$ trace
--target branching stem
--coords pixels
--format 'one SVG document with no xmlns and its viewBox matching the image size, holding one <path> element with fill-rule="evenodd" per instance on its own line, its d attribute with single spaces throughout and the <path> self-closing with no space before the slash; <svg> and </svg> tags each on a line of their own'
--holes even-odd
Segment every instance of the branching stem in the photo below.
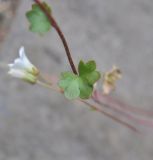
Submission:
<svg viewBox="0 0 153 160">
<path fill-rule="evenodd" d="M 79 99 L 78 98 L 76 102 L 81 102 L 86 105 L 91 109 L 96 111 L 106 116 L 119 123 L 135 132 L 140 133 L 140 132 L 137 128 L 130 124 L 122 120 L 115 116 L 110 113 L 107 113 L 109 112 L 103 110 L 99 105 L 99 107 L 90 103 L 85 100 Z M 37 81 L 37 85 L 38 84 L 46 88 L 52 89 L 53 90 L 59 93 L 63 94 L 64 92 L 60 89 L 59 88 L 54 86 L 55 85 L 50 85 L 45 83 L 41 81 Z"/>
<path fill-rule="evenodd" d="M 72 70 L 74 74 L 78 74 L 75 66 L 69 49 L 68 44 L 63 33 L 58 25 L 56 21 L 52 15 L 47 9 L 44 5 L 40 0 L 34 0 L 35 3 L 38 4 L 41 9 L 47 17 L 49 21 L 54 28 L 58 34 L 63 44 L 66 54 L 67 57 Z M 94 101 L 95 101 L 97 105 L 98 103 L 98 107 L 96 104 L 96 106 L 84 100 L 79 99 L 78 101 L 80 101 L 84 104 L 88 106 L 90 108 L 99 112 L 104 115 L 125 126 L 136 132 L 139 132 L 134 126 L 122 120 L 108 112 L 107 112 L 100 107 L 104 106 L 98 101 L 97 103 L 93 97 L 92 97 Z M 41 86 L 49 88 L 54 90 L 55 91 L 59 92 L 63 94 L 63 91 L 58 88 L 55 87 L 48 83 L 47 82 L 44 78 L 45 82 L 41 81 L 37 81 L 37 84 L 41 85 Z M 141 123 L 149 123 L 146 121 L 141 121 Z M 152 125 L 152 122 L 151 124 L 148 125 Z M 43 79 L 43 76 L 42 77 Z M 129 118 L 129 115 L 128 116 Z"/>
<path fill-rule="evenodd" d="M 68 60 L 72 70 L 74 74 L 77 74 L 77 70 L 74 64 L 69 48 L 66 40 L 63 33 L 57 23 L 53 17 L 47 10 L 42 3 L 38 0 L 34 0 L 39 6 L 46 15 L 48 18 L 51 24 L 57 32 L 62 42 L 65 49 Z"/>
</svg>

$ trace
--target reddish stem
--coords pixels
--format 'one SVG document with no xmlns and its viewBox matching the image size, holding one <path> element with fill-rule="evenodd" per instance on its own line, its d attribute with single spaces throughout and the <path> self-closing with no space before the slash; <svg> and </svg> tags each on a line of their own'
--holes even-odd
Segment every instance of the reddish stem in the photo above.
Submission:
<svg viewBox="0 0 153 160">
<path fill-rule="evenodd" d="M 74 74 L 77 74 L 77 71 L 72 59 L 70 51 L 66 40 L 63 33 L 57 23 L 53 17 L 47 10 L 43 4 L 38 0 L 34 0 L 39 6 L 48 18 L 52 26 L 54 27 L 58 34 L 62 42 L 65 49 L 68 60 L 70 64 L 72 70 Z M 109 113 L 108 113 L 97 107 L 85 101 L 80 100 L 82 101 L 82 102 L 91 108 L 94 109 L 99 112 L 107 116 L 121 124 L 124 125 L 129 128 L 136 132 L 139 132 L 135 127 L 129 124 L 128 123 L 121 120 L 114 116 Z"/>
<path fill-rule="evenodd" d="M 104 115 L 119 123 L 125 126 L 134 131 L 138 133 L 140 133 L 140 131 L 132 125 L 120 119 L 105 111 L 100 108 L 99 108 L 96 106 L 91 104 L 86 101 L 80 100 L 82 102 L 91 108 L 98 112 L 99 112 Z"/>
<path fill-rule="evenodd" d="M 42 3 L 38 0 L 34 0 L 39 6 L 48 18 L 52 26 L 54 27 L 58 34 L 62 42 L 65 49 L 68 60 L 72 70 L 74 74 L 77 74 L 77 71 L 72 58 L 71 55 L 68 45 L 63 33 L 62 32 L 60 28 L 57 23 L 53 17 L 46 9 Z"/>
<path fill-rule="evenodd" d="M 102 104 L 107 104 L 107 105 L 116 107 L 117 108 L 124 109 L 122 110 L 126 111 L 140 115 L 144 116 L 148 116 L 152 117 L 153 116 L 153 112 L 152 110 L 148 110 L 144 109 L 131 106 L 123 102 L 118 100 L 119 99 L 115 99 L 108 95 L 105 95 L 98 91 L 97 91 L 93 93 L 93 96 L 96 92 L 96 96 L 98 99 L 99 100 L 102 102 L 104 103 Z"/>
<path fill-rule="evenodd" d="M 90 103 L 84 100 L 78 99 L 78 102 L 80 102 L 80 101 L 85 104 L 92 109 L 108 117 L 117 122 L 130 129 L 136 132 L 140 132 L 139 133 L 141 132 L 133 125 L 129 124 L 129 123 L 124 121 L 121 119 L 120 119 L 112 114 L 104 110 L 100 107 L 104 107 L 105 105 L 98 104 L 100 105 L 97 106 L 93 105 Z M 47 76 L 48 77 L 48 81 L 50 81 L 54 84 L 52 85 L 57 84 L 58 80 L 59 79 L 55 76 L 53 76 L 51 77 L 46 74 L 45 77 Z M 63 94 L 63 91 L 59 89 L 56 88 L 55 90 L 58 92 L 61 92 L 59 93 Z"/>
<path fill-rule="evenodd" d="M 148 119 L 146 119 L 138 118 L 132 115 L 125 110 L 125 111 L 118 108 L 114 105 L 113 104 L 111 105 L 107 103 L 104 103 L 100 97 L 99 97 L 97 92 L 94 92 L 92 99 L 98 104 L 102 106 L 106 106 L 105 107 L 110 109 L 116 112 L 117 113 L 118 113 L 127 118 L 130 120 L 132 120 L 137 123 L 141 125 L 148 126 L 152 128 L 153 128 L 153 121 L 152 121 Z"/>
</svg>

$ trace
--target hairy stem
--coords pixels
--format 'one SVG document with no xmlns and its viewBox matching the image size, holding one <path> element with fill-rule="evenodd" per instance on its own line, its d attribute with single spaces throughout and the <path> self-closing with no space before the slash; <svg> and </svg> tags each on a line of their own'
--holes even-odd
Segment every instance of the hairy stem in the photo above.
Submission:
<svg viewBox="0 0 153 160">
<path fill-rule="evenodd" d="M 101 109 L 101 108 L 91 104 L 89 102 L 82 100 L 80 100 L 80 101 L 90 107 L 90 108 L 95 110 L 95 111 L 99 112 L 104 115 L 119 123 L 125 126 L 134 131 L 138 133 L 140 133 L 140 131 L 138 130 L 132 125 L 120 119 L 105 111 Z"/>
<path fill-rule="evenodd" d="M 141 125 L 146 126 L 153 128 L 153 121 L 149 120 L 150 119 L 145 119 L 139 118 L 130 113 L 125 110 L 121 110 L 121 109 L 116 107 L 115 105 L 111 105 L 107 103 L 105 103 L 100 99 L 97 97 L 99 96 L 95 97 L 93 95 L 92 100 L 93 98 L 94 102 L 101 106 L 103 106 L 112 110 L 119 114 L 120 114 L 125 117 L 129 120 L 131 120 Z"/>
<path fill-rule="evenodd" d="M 127 104 L 117 99 L 110 97 L 112 96 L 102 94 L 102 93 L 96 90 L 97 91 L 94 91 L 92 99 L 95 100 L 101 101 L 102 103 L 107 105 L 112 106 L 119 109 L 132 113 L 137 114 L 138 116 L 142 115 L 143 116 L 151 117 L 153 116 L 153 112 L 152 110 L 148 110 L 141 108 L 134 107 Z"/>
<path fill-rule="evenodd" d="M 46 9 L 42 3 L 38 0 L 34 0 L 39 6 L 48 18 L 52 26 L 54 27 L 58 34 L 62 42 L 65 49 L 68 60 L 72 70 L 74 74 L 77 74 L 77 70 L 74 64 L 69 48 L 66 40 L 63 33 L 57 23 L 53 17 Z"/>
<path fill-rule="evenodd" d="M 81 99 L 77 99 L 76 103 L 77 102 L 81 102 L 86 105 L 93 110 L 94 110 L 106 116 L 119 123 L 135 132 L 140 133 L 140 131 L 135 127 L 127 122 L 124 121 L 115 116 L 110 113 L 109 113 L 101 108 L 102 107 L 104 106 L 99 106 L 99 107 L 90 103 L 86 101 Z M 64 93 L 63 90 L 62 90 L 58 88 L 53 85 L 50 85 L 45 83 L 41 81 L 37 81 L 37 85 L 38 84 L 46 88 L 52 89 L 53 90 L 57 92 L 62 94 Z M 54 82 L 51 83 L 54 84 Z"/>
</svg>

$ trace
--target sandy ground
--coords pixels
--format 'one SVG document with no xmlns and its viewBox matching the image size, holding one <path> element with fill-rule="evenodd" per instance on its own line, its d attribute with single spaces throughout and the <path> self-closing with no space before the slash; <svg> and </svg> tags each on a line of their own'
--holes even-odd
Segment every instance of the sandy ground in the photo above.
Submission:
<svg viewBox="0 0 153 160">
<path fill-rule="evenodd" d="M 10 77 L 1 69 L 0 76 L 0 156 L 0 160 L 153 160 L 153 140 L 152 136 L 153 130 L 149 130 L 145 129 L 146 134 L 142 136 L 137 134 L 118 124 L 106 117 L 95 112 L 91 112 L 89 109 L 82 105 L 76 105 L 66 100 L 62 95 L 38 86 L 32 86 Z M 96 59 L 99 70 L 104 71 L 110 69 L 114 63 L 121 68 L 123 73 L 123 78 L 118 84 L 117 89 L 113 96 L 121 99 L 130 104 L 144 108 L 153 108 L 153 76 L 152 72 L 153 68 L 153 2 L 150 0 L 56 0 L 48 0 L 53 9 L 53 13 L 66 36 L 70 46 L 76 65 L 80 59 L 88 60 L 89 59 Z M 0 57 L 1 61 L 8 63 L 18 56 L 18 50 L 21 45 L 25 46 L 28 55 L 32 62 L 42 70 L 47 73 L 59 75 L 61 71 L 70 69 L 61 43 L 55 31 L 54 30 L 43 38 L 28 31 L 28 23 L 25 17 L 25 12 L 31 7 L 31 1 L 22 0 L 18 9 L 10 31 L 0 51 Z"/>
<path fill-rule="evenodd" d="M 11 26 L 11 24 L 15 15 L 19 2 L 19 0 L 11 1 L 13 0 L 0 0 L 0 45 L 2 45 L 2 43 L 9 32 L 8 32 Z"/>
</svg>

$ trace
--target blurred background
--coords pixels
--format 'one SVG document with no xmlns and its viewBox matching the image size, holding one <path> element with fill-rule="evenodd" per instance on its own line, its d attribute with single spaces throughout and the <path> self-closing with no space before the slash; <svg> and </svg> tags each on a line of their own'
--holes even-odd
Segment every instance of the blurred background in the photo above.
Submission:
<svg viewBox="0 0 153 160">
<path fill-rule="evenodd" d="M 32 86 L 21 81 L 8 76 L 4 70 L 0 68 L 0 160 L 153 160 L 153 130 L 149 129 L 145 129 L 145 135 L 140 135 L 135 133 L 121 125 L 98 113 L 90 111 L 86 106 L 79 104 L 77 105 L 70 101 L 67 101 L 62 95 L 36 85 Z M 87 60 L 92 59 L 96 60 L 98 67 L 101 72 L 108 70 L 114 65 L 120 67 L 123 73 L 123 78 L 117 83 L 117 90 L 111 95 L 131 105 L 146 109 L 153 109 L 153 31 L 153 4 L 152 0 L 54 0 L 46 0 L 52 6 L 53 14 L 63 31 L 66 37 L 76 65 L 80 59 Z M 39 68 L 46 73 L 59 75 L 61 71 L 70 70 L 62 44 L 54 29 L 48 34 L 43 37 L 34 34 L 28 31 L 28 23 L 25 17 L 25 12 L 31 8 L 32 0 L 0 0 L 0 62 L 11 63 L 18 55 L 18 49 L 24 44 L 29 59 Z"/>
</svg>

